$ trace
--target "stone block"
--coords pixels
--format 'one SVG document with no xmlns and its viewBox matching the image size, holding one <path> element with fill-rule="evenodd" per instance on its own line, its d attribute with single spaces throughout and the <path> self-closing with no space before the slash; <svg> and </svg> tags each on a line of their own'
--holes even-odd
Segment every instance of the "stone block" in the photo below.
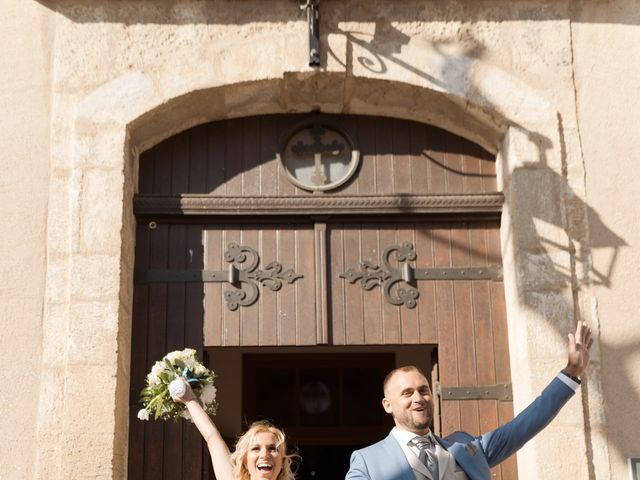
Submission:
<svg viewBox="0 0 640 480">
<path fill-rule="evenodd" d="M 267 81 L 247 83 L 231 86 L 224 89 L 224 100 L 225 118 L 236 118 L 246 116 L 273 113 L 280 113 L 283 111 L 280 98 L 279 80 L 269 80 Z"/>
<path fill-rule="evenodd" d="M 69 312 L 67 303 L 54 303 L 49 301 L 44 316 L 42 328 L 43 341 L 42 346 L 42 359 L 44 368 L 60 369 L 64 369 L 66 358 L 67 340 L 69 325 Z"/>
<path fill-rule="evenodd" d="M 86 365 L 107 366 L 117 351 L 117 340 L 119 320 L 118 315 L 118 302 L 107 303 L 95 302 L 77 303 L 71 305 L 70 310 L 69 332 L 67 340 L 67 364 L 72 365 Z"/>
<path fill-rule="evenodd" d="M 153 100 L 155 96 L 155 87 L 151 78 L 144 73 L 136 71 L 124 73 L 91 91 L 77 105 L 77 118 L 85 118 L 92 123 L 112 123 L 125 125 L 131 120 L 153 107 Z"/>
<path fill-rule="evenodd" d="M 92 254 L 78 255 L 74 256 L 74 260 L 71 269 L 71 299 L 73 302 L 94 301 L 112 301 L 118 298 L 120 287 L 120 262 L 118 256 L 114 255 Z"/>
<path fill-rule="evenodd" d="M 329 113 L 333 112 L 340 113 L 344 110 L 344 98 L 345 80 L 344 75 L 338 73 L 329 75 L 311 72 L 307 73 L 285 73 L 282 86 L 282 102 L 284 109 L 288 112 L 307 112 L 311 110 L 318 110 Z"/>
<path fill-rule="evenodd" d="M 123 197 L 124 181 L 122 169 L 100 169 L 96 168 L 84 172 L 81 197 L 80 240 L 80 248 L 82 252 L 119 254 L 121 249 L 121 239 L 123 204 Z"/>
<path fill-rule="evenodd" d="M 74 461 L 65 461 L 60 463 L 60 478 L 77 480 L 89 478 L 102 479 L 109 479 L 116 478 L 112 469 L 113 454 L 112 449 L 112 435 L 106 432 L 98 432 L 92 431 L 95 427 L 85 414 L 80 422 L 76 417 L 76 423 L 85 426 L 86 431 L 80 432 L 65 433 L 61 438 L 65 446 L 64 451 L 60 453 L 66 458 L 72 458 Z M 90 477 L 86 472 L 91 472 Z"/>
<path fill-rule="evenodd" d="M 47 302 L 51 307 L 48 313 L 50 315 L 62 304 L 69 298 L 69 284 L 70 278 L 69 265 L 70 261 L 68 256 L 50 256 L 47 267 L 47 277 L 46 281 L 47 287 Z"/>
<path fill-rule="evenodd" d="M 115 398 L 116 372 L 115 366 L 116 360 L 115 353 L 110 361 L 100 365 L 87 364 L 70 366 L 65 372 L 64 385 L 64 391 L 65 401 L 62 416 L 64 434 L 87 435 L 92 433 L 111 438 L 114 430 L 114 405 L 112 401 L 104 402 L 105 398 L 111 399 Z M 80 414 L 82 421 L 77 418 Z"/>
<path fill-rule="evenodd" d="M 127 140 L 126 135 L 126 129 L 121 124 L 105 126 L 101 126 L 91 123 L 92 128 L 90 132 L 82 133 L 76 130 L 73 142 L 73 153 L 76 167 L 85 169 L 97 167 L 100 168 L 122 169 L 124 154 Z"/>
<path fill-rule="evenodd" d="M 50 183 L 48 205 L 47 234 L 47 249 L 49 255 L 66 255 L 70 252 L 72 243 L 72 227 L 74 211 L 74 201 L 77 206 L 77 196 L 79 191 L 78 176 L 74 175 L 72 171 L 55 169 L 52 173 Z"/>
</svg>

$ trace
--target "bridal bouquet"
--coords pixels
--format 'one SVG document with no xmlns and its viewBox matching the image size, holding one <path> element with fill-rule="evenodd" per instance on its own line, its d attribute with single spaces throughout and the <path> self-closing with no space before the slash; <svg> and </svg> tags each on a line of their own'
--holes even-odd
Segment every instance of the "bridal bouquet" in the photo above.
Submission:
<svg viewBox="0 0 640 480">
<path fill-rule="evenodd" d="M 190 416 L 184 404 L 172 401 L 171 394 L 185 386 L 178 382 L 173 382 L 183 376 L 190 385 L 205 411 L 210 414 L 215 414 L 216 408 L 216 390 L 213 384 L 216 375 L 198 361 L 195 349 L 186 349 L 181 351 L 173 351 L 164 356 L 162 360 L 156 362 L 146 378 L 146 386 L 142 389 L 140 397 L 143 407 L 137 415 L 140 420 L 148 420 L 152 415 L 155 420 L 163 420 L 185 418 L 190 420 Z"/>
</svg>

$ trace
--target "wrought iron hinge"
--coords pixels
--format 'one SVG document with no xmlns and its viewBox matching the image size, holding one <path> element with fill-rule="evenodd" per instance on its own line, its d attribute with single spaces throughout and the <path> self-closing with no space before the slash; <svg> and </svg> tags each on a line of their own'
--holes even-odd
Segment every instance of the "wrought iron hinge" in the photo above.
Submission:
<svg viewBox="0 0 640 480">
<path fill-rule="evenodd" d="M 319 0 L 299 0 L 300 9 L 304 10 L 306 9 L 308 23 L 309 37 L 309 66 L 320 66 L 320 45 L 319 22 Z"/>
<path fill-rule="evenodd" d="M 509 401 L 513 400 L 511 383 L 491 385 L 463 387 L 442 387 L 439 382 L 436 386 L 436 391 L 442 400 L 486 400 Z"/>
<path fill-rule="evenodd" d="M 405 242 L 400 245 L 393 245 L 385 248 L 382 256 L 383 268 L 371 262 L 365 261 L 361 262 L 361 270 L 357 271 L 352 268 L 338 275 L 351 283 L 359 282 L 364 290 L 370 290 L 379 285 L 382 286 L 385 298 L 393 305 L 404 305 L 408 308 L 414 308 L 420 291 L 415 287 L 417 280 L 502 280 L 502 268 L 498 265 L 491 265 L 480 267 L 467 266 L 463 267 L 448 267 L 414 268 L 408 262 L 416 260 L 417 257 L 413 243 Z M 396 266 L 391 265 L 390 258 L 394 254 Z"/>
<path fill-rule="evenodd" d="M 262 270 L 257 268 L 260 261 L 258 253 L 251 247 L 230 243 L 224 255 L 225 261 L 229 263 L 228 269 L 224 271 L 186 270 L 135 270 L 135 283 L 160 283 L 183 282 L 226 283 L 233 285 L 237 289 L 224 292 L 225 301 L 229 310 L 234 311 L 241 306 L 249 306 L 257 301 L 259 294 L 258 284 L 266 287 L 273 291 L 281 290 L 283 280 L 290 284 L 303 277 L 292 269 L 284 271 L 282 265 L 277 262 L 271 262 Z M 249 286 L 249 292 L 242 289 L 243 284 Z"/>
</svg>

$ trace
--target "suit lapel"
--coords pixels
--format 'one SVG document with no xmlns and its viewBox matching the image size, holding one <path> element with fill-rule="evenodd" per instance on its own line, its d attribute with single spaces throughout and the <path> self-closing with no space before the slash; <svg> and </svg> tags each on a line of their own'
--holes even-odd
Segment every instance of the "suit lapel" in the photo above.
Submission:
<svg viewBox="0 0 640 480">
<path fill-rule="evenodd" d="M 416 480 L 416 473 L 413 469 L 411 464 L 407 461 L 407 457 L 404 452 L 405 447 L 398 442 L 391 432 L 382 443 L 389 454 L 389 461 L 386 468 L 390 468 L 395 472 L 394 479 L 403 480 Z M 420 474 L 419 480 L 429 479 L 431 477 L 425 477 Z M 373 473 L 371 478 L 377 478 Z M 416 457 L 416 462 L 420 463 L 418 459 Z M 401 472 L 400 476 L 398 478 L 398 472 Z M 423 465 L 424 471 L 427 468 Z M 415 457 L 415 456 L 412 452 L 412 456 Z"/>
</svg>

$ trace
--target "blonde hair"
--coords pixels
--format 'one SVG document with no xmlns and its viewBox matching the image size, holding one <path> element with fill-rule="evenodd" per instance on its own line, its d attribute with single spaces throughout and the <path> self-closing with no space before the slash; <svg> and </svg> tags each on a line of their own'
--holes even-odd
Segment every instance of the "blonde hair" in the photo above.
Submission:
<svg viewBox="0 0 640 480">
<path fill-rule="evenodd" d="M 267 421 L 255 421 L 244 434 L 239 437 L 235 445 L 235 449 L 230 458 L 234 480 L 250 480 L 250 476 L 247 468 L 246 461 L 251 442 L 256 435 L 260 433 L 267 432 L 273 434 L 276 439 L 276 447 L 282 459 L 282 466 L 281 470 L 275 480 L 294 480 L 293 466 L 294 460 L 298 455 L 287 453 L 286 438 L 284 432 Z"/>
</svg>

